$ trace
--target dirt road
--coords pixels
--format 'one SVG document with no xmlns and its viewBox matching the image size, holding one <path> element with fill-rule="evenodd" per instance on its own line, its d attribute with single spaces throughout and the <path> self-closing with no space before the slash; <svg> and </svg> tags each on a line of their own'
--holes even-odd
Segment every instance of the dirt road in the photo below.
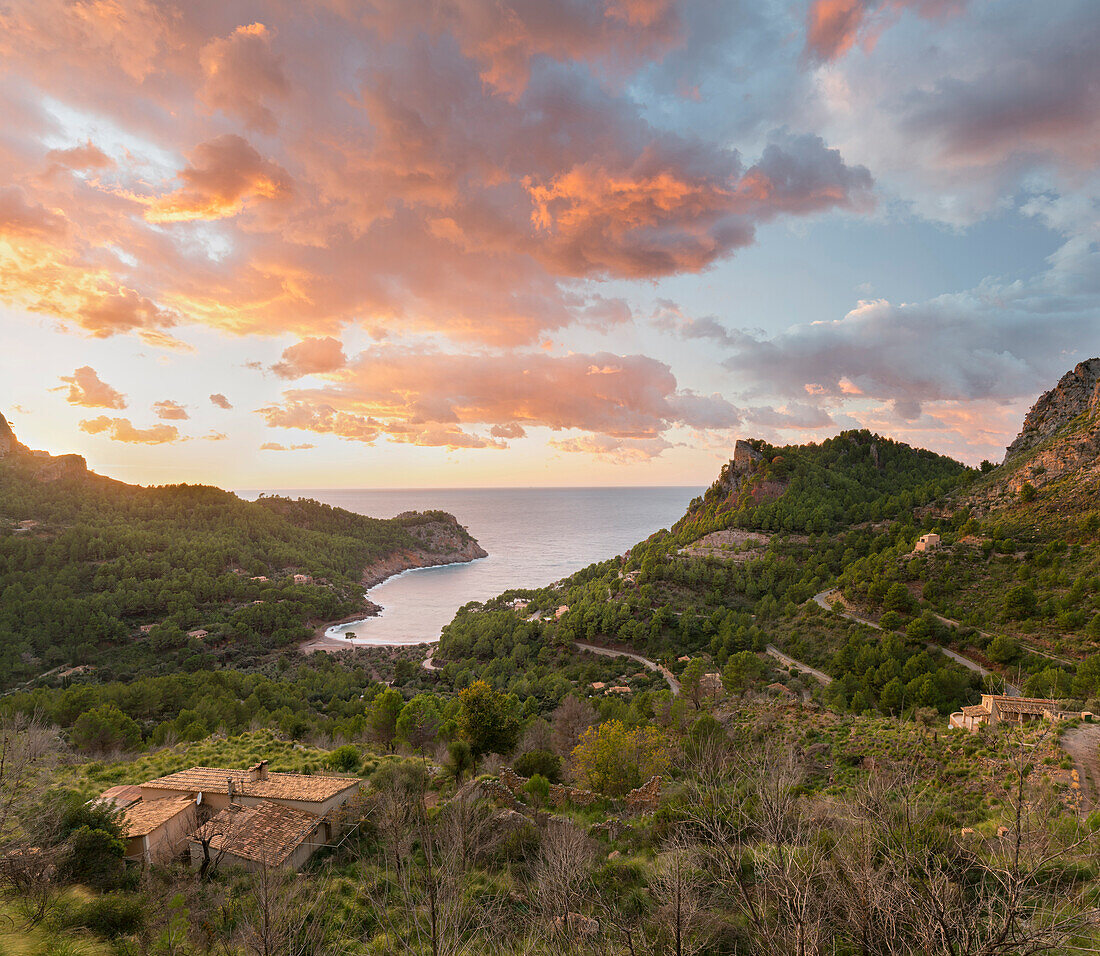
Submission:
<svg viewBox="0 0 1100 956">
<path fill-rule="evenodd" d="M 1061 745 L 1072 758 L 1079 776 L 1080 794 L 1080 806 L 1083 813 L 1088 813 L 1100 807 L 1100 724 L 1088 723 L 1066 731 L 1061 738 Z"/>
<path fill-rule="evenodd" d="M 608 648 L 582 642 L 575 642 L 575 646 L 579 649 L 607 657 L 627 657 L 641 664 L 647 669 L 662 674 L 674 696 L 680 695 L 680 684 L 668 669 L 635 653 Z"/>
</svg>

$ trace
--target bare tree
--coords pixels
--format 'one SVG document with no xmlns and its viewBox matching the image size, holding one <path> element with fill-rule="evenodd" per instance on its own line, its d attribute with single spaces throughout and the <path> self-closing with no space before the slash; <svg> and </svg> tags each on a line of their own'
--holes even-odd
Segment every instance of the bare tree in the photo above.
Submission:
<svg viewBox="0 0 1100 956">
<path fill-rule="evenodd" d="M 570 754 L 584 732 L 595 722 L 596 716 L 594 707 L 587 701 L 569 694 L 554 711 L 551 718 L 551 741 L 554 751 L 563 756 Z"/>
<path fill-rule="evenodd" d="M 38 778 L 48 770 L 62 750 L 57 730 L 39 718 L 17 714 L 9 716 L 0 715 L 0 842 L 14 838 L 13 830 L 19 819 L 39 794 Z"/>
<path fill-rule="evenodd" d="M 567 938 L 570 931 L 570 915 L 590 875 L 594 857 L 594 846 L 588 836 L 571 821 L 553 817 L 543 831 L 540 857 L 536 866 L 535 877 L 536 894 L 549 921 L 560 929 Z"/>
<path fill-rule="evenodd" d="M 677 837 L 670 842 L 655 863 L 650 880 L 650 889 L 658 905 L 656 916 L 659 932 L 653 951 L 667 951 L 676 956 L 692 956 L 706 946 L 712 934 L 712 918 L 706 907 L 703 895 L 704 877 L 698 866 L 701 859 L 698 847 L 682 837 Z"/>
<path fill-rule="evenodd" d="M 17 714 L 0 716 L 0 888 L 21 902 L 25 917 L 32 925 L 40 922 L 47 914 L 54 898 L 52 882 L 60 854 L 56 846 L 61 810 L 56 806 L 42 806 L 40 781 L 54 766 L 62 748 L 57 730 L 38 718 Z"/>
<path fill-rule="evenodd" d="M 263 859 L 255 874 L 251 892 L 242 898 L 241 916 L 235 939 L 236 945 L 257 956 L 323 956 L 327 937 L 334 928 L 321 886 L 305 880 L 285 868 L 271 866 Z"/>
</svg>

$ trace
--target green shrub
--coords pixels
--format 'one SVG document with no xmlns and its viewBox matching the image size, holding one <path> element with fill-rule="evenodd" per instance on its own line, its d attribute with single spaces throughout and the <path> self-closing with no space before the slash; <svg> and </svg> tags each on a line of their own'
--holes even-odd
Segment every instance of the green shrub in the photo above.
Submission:
<svg viewBox="0 0 1100 956">
<path fill-rule="evenodd" d="M 107 893 L 88 900 L 73 913 L 71 926 L 86 928 L 105 938 L 115 938 L 136 933 L 143 927 L 145 915 L 145 904 L 141 897 L 131 894 Z"/>
<path fill-rule="evenodd" d="M 353 773 L 361 767 L 361 758 L 358 748 L 351 744 L 346 744 L 335 749 L 329 753 L 326 761 L 330 767 L 336 771 L 346 773 Z"/>
<path fill-rule="evenodd" d="M 521 755 L 514 761 L 513 768 L 517 774 L 528 777 L 540 775 L 552 783 L 560 783 L 561 775 L 561 758 L 549 750 L 532 750 Z"/>
</svg>

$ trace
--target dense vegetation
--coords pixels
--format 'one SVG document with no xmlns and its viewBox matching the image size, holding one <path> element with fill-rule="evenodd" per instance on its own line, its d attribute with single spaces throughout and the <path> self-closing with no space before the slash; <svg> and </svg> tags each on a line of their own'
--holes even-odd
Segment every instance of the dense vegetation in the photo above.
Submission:
<svg viewBox="0 0 1100 956">
<path fill-rule="evenodd" d="M 88 475 L 45 484 L 10 462 L 0 462 L 0 689 L 52 669 L 92 664 L 102 681 L 158 672 L 209 670 L 216 666 L 244 666 L 271 651 L 297 643 L 311 632 L 306 622 L 337 619 L 363 608 L 361 574 L 374 559 L 419 544 L 409 531 L 447 516 L 427 513 L 380 521 L 312 501 L 265 497 L 251 503 L 213 487 L 183 485 L 143 488 Z M 293 584 L 295 571 L 311 576 L 314 584 Z M 207 630 L 205 639 L 187 637 L 191 630 Z M 147 634 L 140 633 L 140 625 L 154 625 Z"/>
<path fill-rule="evenodd" d="M 203 520 L 137 508 L 133 528 L 148 518 L 168 553 L 164 579 L 193 597 L 159 605 L 150 647 L 171 627 L 205 626 L 219 640 L 166 650 L 163 666 L 133 679 L 107 637 L 95 672 L 55 674 L 0 701 L 9 740 L 19 740 L 32 716 L 50 740 L 38 786 L 9 787 L 20 810 L 0 830 L 9 850 L 33 844 L 44 856 L 9 854 L 0 868 L 13 949 L 86 944 L 96 953 L 488 953 L 949 954 L 1083 953 L 1096 950 L 1100 811 L 1100 732 L 1089 721 L 969 734 L 946 730 L 946 716 L 987 691 L 1016 686 L 1075 710 L 1100 710 L 1100 501 L 1090 493 L 1074 498 L 1065 482 L 1008 486 L 1003 468 L 976 470 L 860 431 L 815 445 L 780 448 L 754 442 L 759 460 L 724 473 L 676 525 L 553 586 L 466 605 L 446 629 L 428 670 L 421 649 L 364 649 L 304 659 L 267 625 L 236 630 L 236 615 L 261 614 L 275 600 L 292 608 L 285 634 L 293 641 L 313 591 L 351 600 L 358 562 L 405 531 L 309 503 L 272 499 L 249 506 L 209 489 L 152 489 L 149 494 L 212 496 Z M 200 878 L 177 865 L 136 871 L 120 862 L 117 822 L 80 809 L 100 790 L 198 764 L 246 765 L 267 756 L 275 769 L 361 773 L 370 783 L 349 838 L 312 861 L 305 880 L 225 869 Z M 65 504 L 32 535 L 0 536 L 0 556 L 32 542 L 92 600 L 102 600 L 131 633 L 143 615 L 95 592 L 146 553 L 121 529 L 102 559 L 48 550 L 72 528 L 94 525 L 94 509 L 64 518 Z M 663 781 L 659 802 L 633 804 L 627 794 L 655 774 Z M 294 567 L 326 580 L 329 587 L 293 586 L 284 577 Z M 52 863 L 49 880 L 27 883 L 28 860 Z M 498 771 L 506 763 L 525 778 L 509 794 Z M 191 583 L 194 575 L 228 589 L 221 599 Z M 940 547 L 916 553 L 917 538 L 935 531 Z M 150 572 L 133 581 L 156 594 L 160 578 Z M 273 578 L 256 599 L 249 589 L 260 574 Z M 586 789 L 562 800 L 558 781 Z M 245 664 L 236 647 L 265 653 Z M 239 516 L 238 538 L 219 521 Z M 592 647 L 647 659 L 596 655 Z M 233 668 L 206 670 L 213 656 Z"/>
</svg>

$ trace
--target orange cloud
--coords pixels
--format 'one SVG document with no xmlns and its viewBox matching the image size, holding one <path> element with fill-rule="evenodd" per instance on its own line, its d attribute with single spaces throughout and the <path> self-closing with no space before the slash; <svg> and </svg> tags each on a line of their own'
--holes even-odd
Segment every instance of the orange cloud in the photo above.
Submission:
<svg viewBox="0 0 1100 956">
<path fill-rule="evenodd" d="M 273 451 L 307 450 L 316 447 L 312 444 L 306 443 L 287 446 L 279 443 L 267 442 L 260 445 L 260 450 Z"/>
<path fill-rule="evenodd" d="M 208 396 L 212 404 L 219 408 L 228 410 L 233 408 L 233 406 L 225 395 L 220 393 L 215 393 Z"/>
<path fill-rule="evenodd" d="M 493 355 L 466 355 L 381 346 L 361 354 L 334 376 L 334 383 L 323 388 L 289 390 L 282 402 L 259 409 L 268 425 L 330 434 L 368 443 L 385 436 L 394 441 L 453 447 L 503 447 L 505 439 L 523 436 L 529 427 L 539 426 L 558 431 L 571 429 L 642 444 L 621 446 L 656 449 L 665 431 L 680 425 L 702 429 L 731 427 L 741 420 L 735 408 L 719 396 L 704 396 L 680 389 L 667 365 L 641 355 L 621 356 L 602 353 L 553 357 L 540 352 Z"/>
<path fill-rule="evenodd" d="M 80 421 L 80 429 L 87 433 L 93 435 L 105 434 L 110 440 L 126 443 L 155 445 L 175 442 L 181 439 L 178 430 L 175 426 L 161 424 L 144 429 L 136 428 L 128 418 L 112 418 L 105 416 L 100 416 L 94 419 Z"/>
<path fill-rule="evenodd" d="M 287 173 L 277 165 L 264 160 L 248 142 L 236 134 L 226 134 L 199 144 L 192 153 L 191 164 L 180 171 L 179 178 L 185 183 L 180 189 L 156 199 L 139 199 L 147 208 L 145 218 L 152 223 L 180 222 L 219 219 L 235 216 L 250 202 L 260 202 L 287 198 L 292 190 Z"/>
<path fill-rule="evenodd" d="M 955 12 L 965 4 L 967 0 L 812 0 L 807 12 L 805 54 L 811 61 L 826 62 L 840 58 L 858 42 L 869 48 L 873 46 L 880 32 L 904 9 L 908 8 L 927 19 Z"/>
<path fill-rule="evenodd" d="M 96 170 L 102 170 L 115 166 L 115 162 L 89 140 L 82 144 L 72 148 L 50 150 L 46 155 L 47 160 L 58 166 L 77 171 Z"/>
<path fill-rule="evenodd" d="M 552 440 L 548 443 L 554 448 L 562 452 L 587 454 L 597 459 L 619 464 L 630 464 L 644 462 L 659 456 L 674 445 L 661 437 L 649 439 L 619 439 L 600 435 L 598 436 L 586 436 L 564 440 Z"/>
<path fill-rule="evenodd" d="M 238 26 L 228 37 L 213 39 L 201 49 L 200 59 L 205 79 L 199 98 L 210 108 L 243 118 L 249 127 L 267 133 L 275 132 L 277 120 L 267 103 L 288 97 L 290 85 L 283 72 L 280 60 L 272 50 L 272 31 L 262 23 L 257 22 L 246 26 Z"/>
<path fill-rule="evenodd" d="M 680 4 L 662 0 L 403 0 L 266 9 L 262 24 L 230 4 L 222 11 L 190 3 L 167 8 L 144 0 L 44 1 L 0 12 L 0 50 L 7 73 L 29 91 L 10 130 L 14 147 L 0 153 L 0 207 L 0 299 L 99 337 L 132 332 L 161 347 L 174 345 L 168 330 L 189 322 L 236 333 L 335 339 L 348 324 L 511 348 L 533 344 L 577 323 L 602 329 L 631 319 L 626 302 L 579 288 L 574 279 L 651 278 L 701 269 L 751 242 L 756 224 L 778 215 L 857 205 L 854 196 L 868 185 L 821 148 L 795 156 L 800 181 L 762 165 L 750 189 L 737 153 L 715 134 L 661 128 L 659 113 L 644 111 L 620 80 L 680 47 L 689 27 Z M 81 120 L 101 119 L 115 131 L 109 155 L 83 135 L 64 148 L 45 148 L 57 122 L 42 104 L 57 101 Z"/>
<path fill-rule="evenodd" d="M 340 342 L 332 337 L 305 339 L 283 351 L 281 362 L 272 366 L 272 370 L 280 377 L 289 379 L 302 377 L 307 375 L 328 373 L 344 367 L 347 361 Z"/>
<path fill-rule="evenodd" d="M 127 400 L 125 395 L 102 381 L 95 370 L 89 366 L 84 366 L 75 370 L 72 376 L 62 376 L 60 380 L 68 385 L 66 401 L 73 405 L 84 407 L 95 407 L 121 409 L 126 408 Z"/>
<path fill-rule="evenodd" d="M 154 403 L 153 408 L 157 417 L 166 420 L 188 420 L 190 417 L 185 406 L 171 400 L 165 400 Z"/>
</svg>

